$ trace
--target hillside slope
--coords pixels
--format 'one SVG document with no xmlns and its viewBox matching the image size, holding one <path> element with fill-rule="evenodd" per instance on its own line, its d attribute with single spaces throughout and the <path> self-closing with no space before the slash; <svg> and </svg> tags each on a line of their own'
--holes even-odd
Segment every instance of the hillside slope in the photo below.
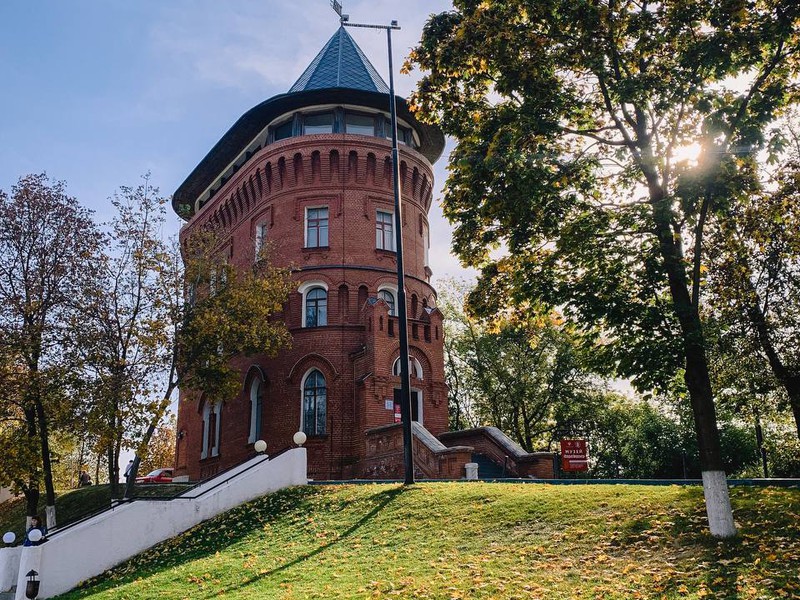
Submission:
<svg viewBox="0 0 800 600">
<path fill-rule="evenodd" d="M 706 535 L 701 488 L 626 486 L 569 486 L 469 483 L 425 483 L 406 488 L 395 485 L 308 486 L 284 490 L 235 509 L 141 555 L 61 598 L 123 599 L 180 598 L 366 598 L 380 597 L 417 598 L 750 598 L 800 597 L 800 490 L 734 489 L 731 494 L 741 535 L 735 540 L 721 543 Z"/>
</svg>

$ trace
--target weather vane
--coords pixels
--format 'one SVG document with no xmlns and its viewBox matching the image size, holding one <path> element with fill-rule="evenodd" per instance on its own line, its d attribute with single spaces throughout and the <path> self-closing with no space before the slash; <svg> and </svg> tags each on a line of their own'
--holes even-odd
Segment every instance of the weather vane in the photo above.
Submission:
<svg viewBox="0 0 800 600">
<path fill-rule="evenodd" d="M 346 23 L 349 19 L 349 15 L 342 13 L 342 4 L 337 0 L 331 0 L 330 3 L 335 12 L 339 15 L 341 23 Z"/>
</svg>

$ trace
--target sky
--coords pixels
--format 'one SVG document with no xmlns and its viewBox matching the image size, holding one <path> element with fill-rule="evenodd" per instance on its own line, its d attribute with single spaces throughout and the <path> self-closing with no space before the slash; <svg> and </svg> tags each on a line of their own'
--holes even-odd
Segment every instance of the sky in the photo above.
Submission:
<svg viewBox="0 0 800 600">
<path fill-rule="evenodd" d="M 170 195 L 239 116 L 265 99 L 286 92 L 340 25 L 327 0 L 259 0 L 134 0 L 1 0 L 0 11 L 0 188 L 8 192 L 21 175 L 46 171 L 51 178 L 66 181 L 68 192 L 94 211 L 99 222 L 111 218 L 109 198 L 120 185 L 136 186 L 146 172 L 164 195 Z M 396 93 L 407 97 L 420 74 L 399 75 L 399 65 L 418 40 L 428 15 L 452 8 L 449 0 L 393 0 L 342 1 L 351 21 L 384 24 L 397 19 L 402 29 L 393 33 Z M 431 216 L 431 260 L 434 278 L 468 276 L 450 252 L 450 228 L 441 215 L 436 192 Z M 386 37 L 382 30 L 348 29 L 383 77 L 388 81 Z M 452 147 L 451 141 L 435 167 L 436 185 L 440 190 L 446 176 L 446 157 Z M 172 214 L 165 234 L 177 232 L 181 222 Z"/>
</svg>

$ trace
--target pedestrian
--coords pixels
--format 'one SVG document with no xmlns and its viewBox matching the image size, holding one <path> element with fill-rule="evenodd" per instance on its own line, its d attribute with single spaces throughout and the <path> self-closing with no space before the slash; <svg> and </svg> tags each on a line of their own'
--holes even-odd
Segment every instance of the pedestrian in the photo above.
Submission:
<svg viewBox="0 0 800 600">
<path fill-rule="evenodd" d="M 127 484 L 132 474 L 134 462 L 132 458 L 128 463 L 126 468 L 124 472 L 124 476 Z"/>
<path fill-rule="evenodd" d="M 79 479 L 79 487 L 91 486 L 93 482 L 90 476 L 86 470 L 82 470 Z"/>
<path fill-rule="evenodd" d="M 31 516 L 31 523 L 29 528 L 27 529 L 23 546 L 37 546 L 46 541 L 46 537 L 47 531 L 46 526 L 42 523 L 41 518 L 37 515 Z M 37 530 L 41 533 L 41 537 L 36 541 L 30 540 L 31 532 Z"/>
</svg>

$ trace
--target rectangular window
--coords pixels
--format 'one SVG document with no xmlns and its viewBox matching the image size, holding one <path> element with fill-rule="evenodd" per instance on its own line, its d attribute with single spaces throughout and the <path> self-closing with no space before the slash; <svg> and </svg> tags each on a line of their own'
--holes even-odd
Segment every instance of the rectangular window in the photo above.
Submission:
<svg viewBox="0 0 800 600">
<path fill-rule="evenodd" d="M 305 247 L 309 248 L 318 247 L 328 247 L 328 207 L 322 207 L 320 208 L 308 208 L 306 212 L 306 239 Z"/>
<path fill-rule="evenodd" d="M 291 119 L 277 126 L 273 130 L 273 136 L 275 141 L 277 141 L 288 138 L 292 136 L 293 124 L 293 120 Z"/>
<path fill-rule="evenodd" d="M 411 129 L 398 124 L 398 143 L 411 146 L 413 147 L 413 135 Z M 387 119 L 385 121 L 385 137 L 391 141 L 392 135 L 391 120 Z"/>
<path fill-rule="evenodd" d="M 375 135 L 375 120 L 372 116 L 355 114 L 351 114 L 347 113 L 345 117 L 346 129 L 346 133 L 373 136 Z"/>
<path fill-rule="evenodd" d="M 427 225 L 423 225 L 423 233 L 424 255 L 424 266 L 429 267 L 430 233 L 429 235 L 429 229 Z"/>
<path fill-rule="evenodd" d="M 377 211 L 376 218 L 376 248 L 390 251 L 394 251 L 393 213 L 381 211 Z"/>
<path fill-rule="evenodd" d="M 255 256 L 256 260 L 258 260 L 263 249 L 266 241 L 267 233 L 267 223 L 260 223 L 256 226 L 255 233 Z"/>
<path fill-rule="evenodd" d="M 304 132 L 306 135 L 326 133 L 333 133 L 333 127 L 334 117 L 333 113 L 323 113 L 315 115 L 308 115 L 304 117 Z"/>
</svg>

